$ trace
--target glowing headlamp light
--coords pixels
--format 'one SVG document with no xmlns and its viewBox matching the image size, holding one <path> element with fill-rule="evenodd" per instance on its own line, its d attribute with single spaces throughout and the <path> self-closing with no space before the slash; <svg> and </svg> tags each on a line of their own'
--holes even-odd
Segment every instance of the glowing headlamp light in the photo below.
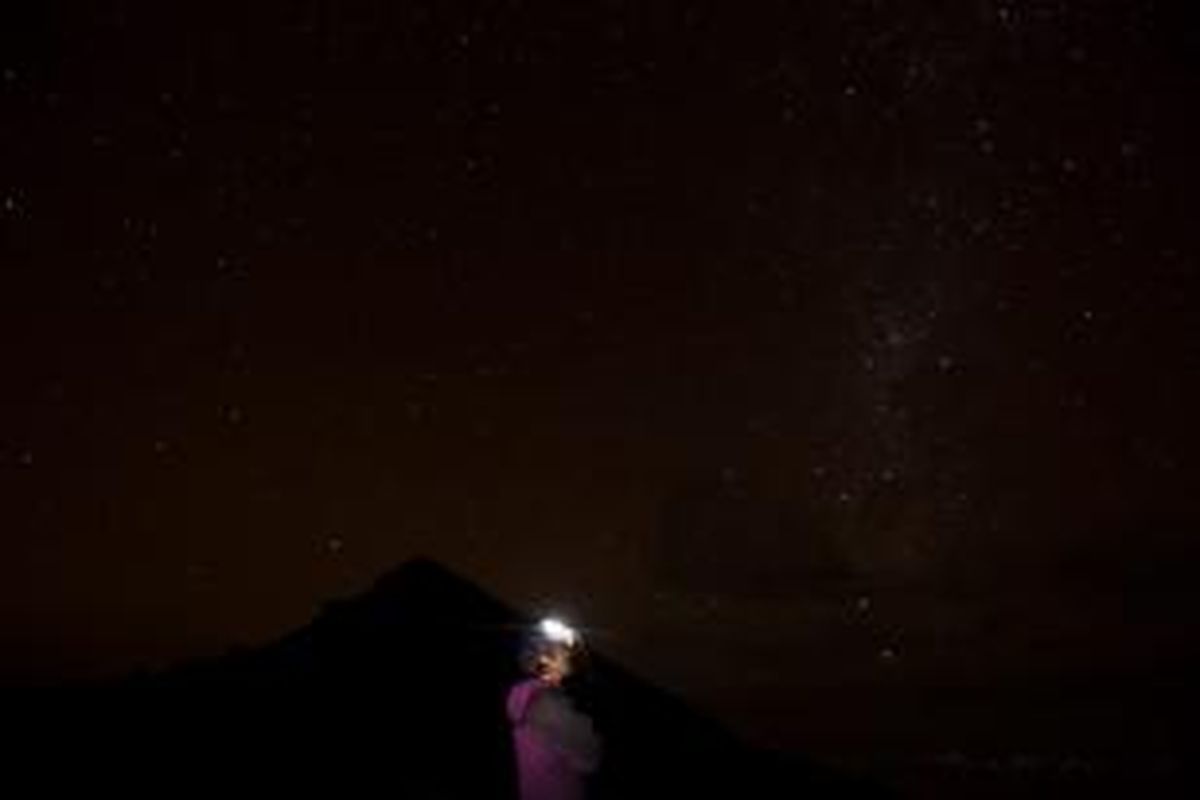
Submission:
<svg viewBox="0 0 1200 800">
<path fill-rule="evenodd" d="M 575 630 L 557 618 L 549 617 L 540 621 L 539 628 L 541 633 L 548 641 L 564 644 L 569 647 L 573 647 L 578 642 L 578 635 Z"/>
</svg>

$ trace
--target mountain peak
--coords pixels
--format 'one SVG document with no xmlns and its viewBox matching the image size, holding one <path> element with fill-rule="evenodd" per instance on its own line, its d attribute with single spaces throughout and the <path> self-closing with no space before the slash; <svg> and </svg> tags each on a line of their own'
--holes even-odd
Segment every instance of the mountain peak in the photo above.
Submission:
<svg viewBox="0 0 1200 800">
<path fill-rule="evenodd" d="M 515 624 L 523 615 L 469 579 L 455 572 L 440 562 L 428 556 L 419 556 L 402 563 L 380 576 L 366 593 L 349 603 L 355 606 L 376 606 L 382 609 L 391 609 L 409 620 L 419 617 L 431 621 L 453 620 L 461 624 Z"/>
<path fill-rule="evenodd" d="M 512 797 L 515 785 L 509 723 L 504 712 L 505 693 L 520 677 L 516 656 L 528 625 L 528 618 L 434 559 L 422 555 L 385 572 L 365 594 L 329 605 L 313 622 L 278 641 L 212 661 L 186 665 L 158 679 L 127 684 L 134 692 L 119 698 L 126 717 L 140 706 L 146 712 L 132 728 L 146 735 L 121 751 L 140 754 L 156 743 L 166 743 L 182 765 L 175 772 L 234 771 L 241 753 L 254 752 L 264 775 L 294 775 L 298 784 L 309 784 L 314 776 L 360 774 L 391 785 L 400 795 L 451 798 Z M 667 690 L 646 682 L 597 653 L 571 689 L 605 738 L 605 760 L 596 779 L 604 797 L 745 796 L 748 779 L 773 788 L 783 780 L 812 787 L 821 774 L 807 766 L 787 766 L 748 748 L 726 729 Z M 808 791 L 807 796 L 854 796 Z"/>
</svg>

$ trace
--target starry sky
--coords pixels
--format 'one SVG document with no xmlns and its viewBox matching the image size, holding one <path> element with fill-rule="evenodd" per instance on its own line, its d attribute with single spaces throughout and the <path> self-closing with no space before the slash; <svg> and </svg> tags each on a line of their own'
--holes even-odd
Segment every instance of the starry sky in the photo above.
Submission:
<svg viewBox="0 0 1200 800">
<path fill-rule="evenodd" d="M 155 3 L 21 3 L 0 22 L 0 522 L 0 678 L 20 684 L 113 674 L 271 639 L 417 553 L 432 555 L 514 604 L 572 614 L 600 648 L 715 712 L 758 742 L 812 748 L 909 741 L 916 708 L 930 748 L 978 736 L 1048 735 L 1032 704 L 1074 734 L 1138 716 L 1200 661 L 1195 634 L 1197 338 L 1191 325 L 1196 284 L 1196 27 L 1178 3 L 974 0 L 959 3 L 554 1 Z"/>
</svg>

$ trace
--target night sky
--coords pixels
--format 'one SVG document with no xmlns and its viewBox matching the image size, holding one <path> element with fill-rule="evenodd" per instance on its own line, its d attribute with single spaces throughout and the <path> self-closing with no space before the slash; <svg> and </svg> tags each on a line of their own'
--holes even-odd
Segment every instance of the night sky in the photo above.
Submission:
<svg viewBox="0 0 1200 800">
<path fill-rule="evenodd" d="M 251 3 L 20 3 L 0 23 L 0 678 L 17 685 L 110 675 L 263 642 L 305 623 L 326 601 L 360 592 L 399 561 L 426 553 L 528 611 L 558 607 L 591 631 L 592 644 L 709 709 L 758 742 L 800 748 L 961 747 L 973 736 L 1018 749 L 1061 729 L 1068 742 L 1104 745 L 1118 721 L 1138 720 L 1137 740 L 1169 746 L 1163 699 L 1200 663 L 1197 480 L 1200 337 L 1195 336 L 1198 41 L 1192 20 L 1167 3 L 1050 1 L 676 3 L 522 0 L 470 3 L 271 0 Z"/>
</svg>

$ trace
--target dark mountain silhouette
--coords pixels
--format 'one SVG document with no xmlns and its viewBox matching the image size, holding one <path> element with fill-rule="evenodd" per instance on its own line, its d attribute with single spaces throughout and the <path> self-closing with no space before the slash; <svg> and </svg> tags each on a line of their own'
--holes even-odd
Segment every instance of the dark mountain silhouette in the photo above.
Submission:
<svg viewBox="0 0 1200 800">
<path fill-rule="evenodd" d="M 507 688 L 520 677 L 514 656 L 532 621 L 431 560 L 417 559 L 398 567 L 358 598 L 331 604 L 305 627 L 270 644 L 97 687 L 42 695 L 29 719 L 26 740 L 55 763 L 124 785 L 153 791 L 262 789 L 276 795 L 285 791 L 422 798 L 515 798 L 512 749 L 503 704 Z M 879 791 L 799 759 L 758 752 L 672 694 L 642 680 L 600 654 L 592 654 L 589 668 L 570 689 L 594 718 L 605 740 L 605 763 L 593 786 L 597 797 L 628 799 L 647 797 L 875 797 Z"/>
</svg>

